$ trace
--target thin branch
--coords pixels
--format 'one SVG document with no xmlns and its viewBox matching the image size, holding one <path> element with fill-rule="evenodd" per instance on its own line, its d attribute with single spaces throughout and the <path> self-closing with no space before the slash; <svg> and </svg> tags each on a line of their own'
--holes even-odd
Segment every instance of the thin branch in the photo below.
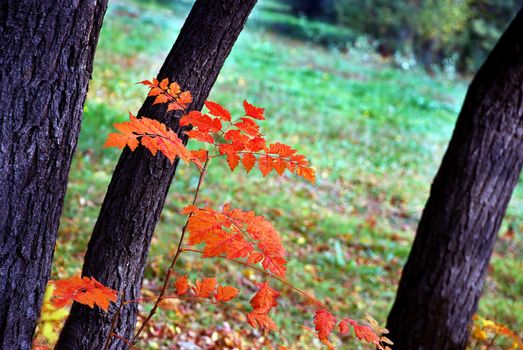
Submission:
<svg viewBox="0 0 523 350">
<path fill-rule="evenodd" d="M 162 300 L 163 299 L 175 265 L 182 250 L 183 241 L 186 233 L 189 220 L 192 215 L 192 212 L 188 217 L 183 227 L 177 249 L 175 254 L 167 271 L 161 291 L 157 298 L 153 307 L 141 326 L 131 340 L 132 345 L 136 344 L 137 340 L 139 336 L 143 331 L 150 320 L 156 312 Z M 208 156 L 200 174 L 198 183 L 192 203 L 193 206 L 196 203 L 207 168 L 210 159 Z"/>
<path fill-rule="evenodd" d="M 114 333 L 116 325 L 117 322 L 121 313 L 121 311 L 124 305 L 126 305 L 126 302 L 121 302 L 116 312 L 111 321 L 111 326 L 108 332 L 106 341 L 104 345 L 104 350 L 109 350 L 109 347 L 111 342 L 112 336 L 116 333 Z"/>
</svg>

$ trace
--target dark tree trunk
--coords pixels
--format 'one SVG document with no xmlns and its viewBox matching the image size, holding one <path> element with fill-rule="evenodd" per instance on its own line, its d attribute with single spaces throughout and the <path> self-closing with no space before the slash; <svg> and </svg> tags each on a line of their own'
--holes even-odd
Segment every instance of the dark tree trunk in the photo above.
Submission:
<svg viewBox="0 0 523 350">
<path fill-rule="evenodd" d="M 403 350 L 416 349 L 428 350 L 465 349 L 468 337 L 468 328 L 473 314 L 476 310 L 484 279 L 498 230 L 513 190 L 517 183 L 523 163 L 523 35 L 523 9 L 517 15 L 471 83 L 447 151 L 432 186 L 430 196 L 420 222 L 410 255 L 404 268 L 396 299 L 388 319 L 391 339 L 396 343 L 395 348 Z"/>
<path fill-rule="evenodd" d="M 46 1 L 21 1 L 0 0 L 0 246 L 0 349 L 30 349 L 36 322 L 38 317 L 44 291 L 48 280 L 72 155 L 75 149 L 81 121 L 83 106 L 92 69 L 92 63 L 99 32 L 108 0 L 93 1 L 52 0 Z"/>
<path fill-rule="evenodd" d="M 125 300 L 131 300 L 139 297 L 147 257 L 153 232 L 161 213 L 170 184 L 174 176 L 178 160 L 172 166 L 164 156 L 153 156 L 142 148 L 132 152 L 126 148 L 123 152 L 114 172 L 86 253 L 82 275 L 93 276 L 106 285 L 123 293 Z M 191 109 L 201 109 L 212 87 L 223 64 L 257 0 L 198 0 L 194 5 L 174 45 L 158 75 L 158 80 L 166 77 L 192 92 L 194 100 Z M 75 303 L 61 335 L 56 349 L 99 349 L 104 344 L 113 314 L 107 314 Z M 178 114 L 166 112 L 165 106 L 152 104 L 153 98 L 147 98 L 137 115 L 156 118 L 178 131 Z M 137 304 L 131 304 L 124 307 L 115 332 L 128 339 L 132 337 L 137 317 Z M 113 339 L 111 349 L 125 348 L 124 341 Z"/>
</svg>

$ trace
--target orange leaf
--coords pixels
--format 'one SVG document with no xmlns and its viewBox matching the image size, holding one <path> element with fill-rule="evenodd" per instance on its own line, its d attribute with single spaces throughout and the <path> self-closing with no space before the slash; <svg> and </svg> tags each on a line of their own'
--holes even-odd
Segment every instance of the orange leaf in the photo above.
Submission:
<svg viewBox="0 0 523 350">
<path fill-rule="evenodd" d="M 233 142 L 237 142 L 243 144 L 247 143 L 250 139 L 249 135 L 245 135 L 241 130 L 234 129 L 230 129 L 232 130 L 229 130 L 225 133 L 224 138 L 225 140 Z"/>
<path fill-rule="evenodd" d="M 273 307 L 277 306 L 277 299 L 280 295 L 280 293 L 273 289 L 269 287 L 268 282 L 265 282 L 260 284 L 256 284 L 259 289 L 257 293 L 253 297 L 250 301 L 251 306 L 255 309 L 265 310 L 267 312 Z"/>
<path fill-rule="evenodd" d="M 264 138 L 262 137 L 255 137 L 251 139 L 246 143 L 246 148 L 253 152 L 257 152 L 262 150 L 265 148 L 266 142 Z"/>
<path fill-rule="evenodd" d="M 240 118 L 241 121 L 234 124 L 237 128 L 252 136 L 258 136 L 259 134 L 259 127 L 256 122 L 251 119 L 247 118 Z"/>
<path fill-rule="evenodd" d="M 168 105 L 167 110 L 168 112 L 178 110 L 182 110 L 187 107 L 185 107 L 177 102 L 170 102 Z"/>
<path fill-rule="evenodd" d="M 246 315 L 248 323 L 254 328 L 258 328 L 272 330 L 276 330 L 277 326 L 267 314 L 267 313 L 262 310 L 258 309 L 256 309 Z"/>
<path fill-rule="evenodd" d="M 188 215 L 186 214 L 191 214 L 195 213 L 200 210 L 199 208 L 194 205 L 188 205 L 182 209 L 182 214 Z"/>
<path fill-rule="evenodd" d="M 134 136 L 134 135 L 131 137 L 127 137 L 124 135 L 116 133 L 110 133 L 108 136 L 106 141 L 103 147 L 107 148 L 110 147 L 115 147 L 121 149 L 127 146 L 132 150 L 130 151 L 134 151 L 139 144 L 139 142 Z"/>
<path fill-rule="evenodd" d="M 188 163 L 193 158 L 190 151 L 186 149 L 176 133 L 166 127 L 166 125 L 156 120 L 144 117 L 137 118 L 130 113 L 130 121 L 125 122 L 114 125 L 121 134 L 111 133 L 108 137 L 104 147 L 112 147 L 123 148 L 126 144 L 133 152 L 140 143 L 152 152 L 154 156 L 159 151 L 167 157 L 173 163 L 176 156 Z"/>
<path fill-rule="evenodd" d="M 188 241 L 189 245 L 205 244 L 203 257 L 208 257 L 221 255 L 231 259 L 242 257 L 247 257 L 249 261 L 261 262 L 263 268 L 281 277 L 285 277 L 286 269 L 286 253 L 279 234 L 272 225 L 261 216 L 257 216 L 251 211 L 245 212 L 238 209 L 230 209 L 226 205 L 221 213 L 211 209 L 201 209 L 193 207 L 185 210 L 186 214 L 191 213 L 187 228 L 189 234 Z M 262 255 L 262 260 L 258 255 L 251 259 L 250 255 L 256 252 Z"/>
<path fill-rule="evenodd" d="M 207 115 L 202 113 L 198 111 L 192 111 L 180 118 L 180 126 L 186 126 L 191 125 L 194 129 L 190 131 L 185 132 L 188 136 L 202 142 L 205 142 L 213 144 L 214 143 L 214 139 L 210 133 L 221 131 L 222 125 L 218 118 L 212 118 Z"/>
<path fill-rule="evenodd" d="M 188 280 L 186 275 L 180 277 L 176 280 L 174 285 L 176 290 L 176 293 L 178 296 L 186 294 L 189 288 Z"/>
<path fill-rule="evenodd" d="M 317 332 L 318 338 L 323 341 L 323 340 L 327 340 L 334 327 L 336 323 L 336 319 L 330 312 L 325 309 L 320 309 L 316 311 L 314 318 L 315 329 Z"/>
<path fill-rule="evenodd" d="M 260 120 L 264 120 L 265 119 L 263 115 L 264 111 L 264 108 L 260 108 L 253 105 L 244 100 L 243 105 L 245 110 L 245 114 L 250 117 L 256 119 Z"/>
<path fill-rule="evenodd" d="M 227 154 L 227 162 L 232 172 L 238 165 L 240 160 L 240 156 L 238 154 L 234 153 L 231 153 Z"/>
<path fill-rule="evenodd" d="M 193 287 L 193 291 L 194 291 L 196 296 L 200 298 L 210 298 L 212 295 L 216 286 L 217 282 L 215 278 L 203 278 L 201 282 L 196 280 L 195 285 L 197 286 Z"/>
<path fill-rule="evenodd" d="M 185 106 L 189 104 L 193 101 L 191 93 L 188 91 L 184 91 L 183 93 L 182 91 L 177 99 L 177 102 L 185 108 L 188 106 Z"/>
<path fill-rule="evenodd" d="M 153 105 L 158 104 L 164 103 L 169 101 L 169 97 L 164 94 L 160 94 L 158 95 L 157 95 L 153 103 Z"/>
<path fill-rule="evenodd" d="M 231 113 L 219 104 L 211 101 L 204 101 L 205 105 L 209 111 L 209 113 L 220 118 L 221 120 L 226 121 L 231 121 Z"/>
<path fill-rule="evenodd" d="M 347 334 L 349 331 L 349 326 L 348 319 L 342 319 L 338 325 L 340 334 L 343 335 Z"/>
<path fill-rule="evenodd" d="M 214 143 L 214 139 L 211 134 L 201 132 L 201 131 L 192 129 L 194 130 L 186 131 L 185 130 L 185 134 L 190 137 L 188 138 L 194 139 L 201 142 L 213 144 Z"/>
<path fill-rule="evenodd" d="M 153 79 L 153 82 L 152 82 L 148 80 L 144 80 L 137 83 L 135 84 L 142 84 L 148 86 L 152 88 L 152 87 L 156 87 L 157 85 L 157 80 L 155 79 Z"/>
<path fill-rule="evenodd" d="M 208 153 L 207 152 L 205 149 L 202 149 L 198 150 L 191 150 L 192 157 L 203 163 L 207 160 Z"/>
<path fill-rule="evenodd" d="M 256 160 L 255 156 L 249 153 L 248 153 L 244 155 L 242 159 L 242 163 L 247 172 L 248 173 L 249 173 L 251 169 L 252 169 L 256 162 Z"/>
<path fill-rule="evenodd" d="M 168 92 L 172 95 L 177 95 L 181 93 L 181 88 L 179 84 L 175 82 L 173 82 L 169 85 Z"/>
<path fill-rule="evenodd" d="M 362 340 L 380 347 L 380 338 L 375 332 L 373 329 L 367 326 L 358 324 L 357 322 L 351 319 L 345 319 L 341 321 L 345 321 L 350 324 L 351 324 L 354 330 L 357 339 Z"/>
<path fill-rule="evenodd" d="M 188 91 L 183 91 L 178 83 L 174 82 L 169 83 L 168 78 L 164 78 L 160 83 L 156 78 L 151 81 L 145 80 L 138 83 L 148 86 L 150 89 L 148 96 L 157 96 L 152 104 L 168 103 L 167 111 L 178 110 L 185 110 L 192 101 L 192 94 Z"/>
<path fill-rule="evenodd" d="M 218 286 L 217 291 L 215 295 L 215 299 L 218 301 L 222 302 L 226 302 L 231 300 L 237 296 L 239 292 L 239 290 L 231 286 Z"/>
<path fill-rule="evenodd" d="M 159 84 L 159 86 L 162 90 L 166 90 L 169 84 L 169 82 L 168 78 L 164 78 Z"/>
<path fill-rule="evenodd" d="M 272 162 L 273 158 L 267 155 L 263 155 L 259 157 L 258 161 L 258 165 L 261 172 L 264 177 L 268 175 L 272 170 L 273 166 Z"/>
<path fill-rule="evenodd" d="M 163 90 L 161 88 L 155 87 L 153 88 L 151 88 L 148 94 L 148 96 L 157 96 L 163 93 Z"/>
<path fill-rule="evenodd" d="M 62 307 L 74 301 L 94 308 L 95 304 L 105 311 L 108 311 L 110 302 L 116 302 L 118 298 L 117 291 L 106 287 L 93 278 L 74 276 L 67 279 L 53 281 L 56 287 L 54 291 L 53 300 L 52 302 L 58 307 Z"/>
</svg>

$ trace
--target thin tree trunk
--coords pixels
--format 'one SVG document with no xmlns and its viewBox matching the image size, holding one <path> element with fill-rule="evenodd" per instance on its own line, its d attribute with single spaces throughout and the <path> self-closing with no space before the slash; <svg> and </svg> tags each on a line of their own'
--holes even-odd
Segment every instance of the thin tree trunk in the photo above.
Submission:
<svg viewBox="0 0 523 350">
<path fill-rule="evenodd" d="M 114 172 L 86 253 L 82 275 L 93 276 L 106 285 L 122 292 L 124 300 L 132 300 L 139 297 L 147 257 L 154 229 L 159 219 L 170 184 L 174 176 L 178 161 L 172 166 L 164 156 L 154 156 L 140 148 L 132 153 L 126 148 L 123 152 Z M 194 101 L 190 108 L 200 110 L 223 64 L 257 0 L 198 0 L 194 5 L 174 45 L 158 75 L 158 80 L 166 77 L 192 92 Z M 99 349 L 104 344 L 111 321 L 112 313 L 108 314 L 75 303 L 59 339 L 57 349 Z M 165 106 L 152 104 L 153 98 L 147 98 L 137 115 L 156 118 L 178 131 L 178 113 L 166 113 Z M 137 317 L 137 304 L 124 306 L 116 328 L 116 333 L 128 339 L 132 337 Z M 110 349 L 125 349 L 124 341 L 114 339 Z"/>
<path fill-rule="evenodd" d="M 83 106 L 92 70 L 93 57 L 107 1 L 74 1 L 66 0 L 32 1 L 21 1 L 0 0 L 0 246 L 0 349 L 30 349 L 33 335 L 43 296 L 49 276 L 63 201 L 67 185 L 67 178 L 80 127 Z"/>
<path fill-rule="evenodd" d="M 496 236 L 512 193 L 517 183 L 523 163 L 523 9 L 517 15 L 471 83 L 447 151 L 432 186 L 430 196 L 420 222 L 410 255 L 404 268 L 395 302 L 388 319 L 391 339 L 395 341 L 395 348 L 403 350 L 416 349 L 430 350 L 465 349 L 469 334 L 468 329 L 472 316 L 476 310 Z"/>
</svg>

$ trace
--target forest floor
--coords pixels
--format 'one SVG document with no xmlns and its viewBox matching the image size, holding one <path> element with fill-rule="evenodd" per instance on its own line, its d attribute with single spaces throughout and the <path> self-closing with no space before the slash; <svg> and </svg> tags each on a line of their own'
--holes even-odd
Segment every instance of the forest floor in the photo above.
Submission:
<svg viewBox="0 0 523 350">
<path fill-rule="evenodd" d="M 241 170 L 231 173 L 226 164 L 215 164 L 206 179 L 201 196 L 205 204 L 218 208 L 225 202 L 267 217 L 282 234 L 289 253 L 288 279 L 325 302 L 337 313 L 359 319 L 367 312 L 383 324 L 393 301 L 402 265 L 406 260 L 431 183 L 449 140 L 466 90 L 467 80 L 444 72 L 430 75 L 399 60 L 381 58 L 362 40 L 345 49 L 329 47 L 327 38 L 334 34 L 352 36 L 338 28 L 290 16 L 275 3 L 262 0 L 226 62 L 209 98 L 238 113 L 243 99 L 266 108 L 267 119 L 262 125 L 268 139 L 293 145 L 312 162 L 318 173 L 318 182 L 314 186 L 292 176 L 263 178 L 256 170 L 247 177 Z M 78 147 L 73 161 L 52 273 L 53 280 L 80 273 L 83 255 L 120 150 L 102 148 L 105 138 L 113 129 L 113 123 L 127 120 L 128 110 L 136 114 L 146 94 L 145 87 L 133 83 L 155 76 L 177 35 L 189 8 L 188 1 L 165 5 L 155 2 L 118 1 L 111 2 L 101 34 Z M 193 277 L 218 275 L 218 279 L 243 288 L 239 300 L 230 311 L 216 312 L 212 306 L 174 302 L 165 306 L 138 346 L 145 349 L 166 349 L 191 343 L 212 344 L 217 348 L 236 343 L 258 348 L 269 343 L 308 349 L 319 346 L 311 332 L 313 308 L 289 289 L 274 283 L 282 292 L 279 309 L 272 314 L 281 331 L 263 336 L 249 328 L 242 313 L 247 310 L 253 284 L 262 277 L 222 261 L 205 261 L 183 254 L 177 270 Z M 521 333 L 523 326 L 523 273 L 523 186 L 521 182 L 514 194 L 496 244 L 478 314 Z M 145 293 L 156 293 L 176 243 L 185 217 L 179 214 L 194 193 L 197 174 L 193 169 L 182 165 L 177 172 L 153 241 L 144 283 Z M 42 323 L 38 332 L 39 342 L 49 335 L 51 343 L 57 324 L 45 331 Z M 350 339 L 343 339 L 345 348 L 365 348 Z"/>
</svg>

